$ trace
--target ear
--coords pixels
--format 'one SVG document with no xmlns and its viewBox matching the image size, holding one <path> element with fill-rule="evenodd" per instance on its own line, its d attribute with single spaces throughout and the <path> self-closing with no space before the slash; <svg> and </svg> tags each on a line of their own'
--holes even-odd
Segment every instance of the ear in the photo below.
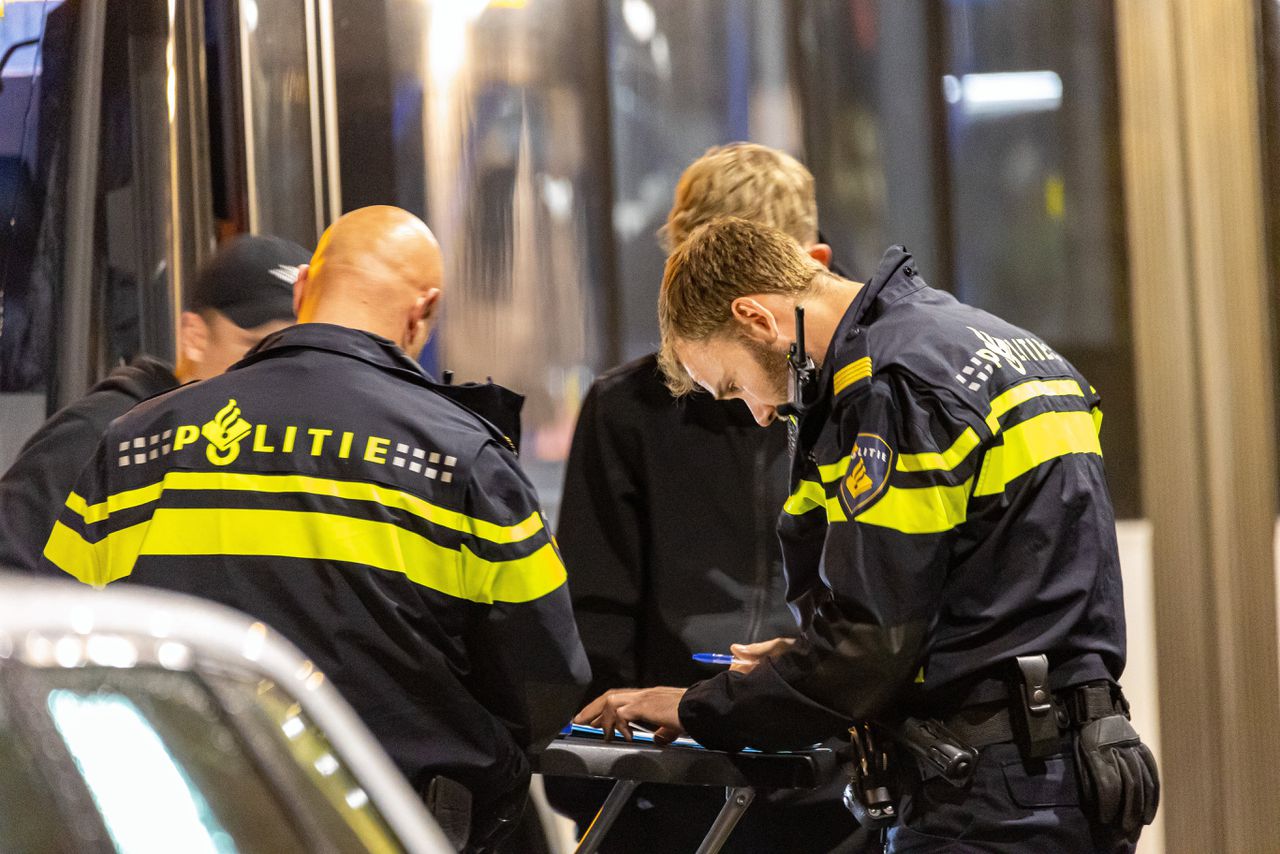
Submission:
<svg viewBox="0 0 1280 854">
<path fill-rule="evenodd" d="M 735 298 L 731 305 L 731 314 L 740 331 L 747 337 L 766 346 L 771 346 L 780 339 L 779 327 L 772 307 L 768 306 L 760 298 L 747 296 Z"/>
<path fill-rule="evenodd" d="M 434 318 L 437 313 L 441 296 L 441 289 L 432 288 L 416 298 L 408 316 L 408 320 L 402 349 L 416 359 L 430 338 Z"/>
<path fill-rule="evenodd" d="M 208 324 L 202 316 L 195 312 L 183 311 L 180 316 L 179 331 L 179 354 L 190 363 L 199 365 L 203 362 L 209 343 L 209 331 Z"/>
<path fill-rule="evenodd" d="M 293 287 L 293 307 L 295 318 L 297 317 L 300 311 L 309 278 L 309 264 L 304 264 L 299 266 Z"/>
<path fill-rule="evenodd" d="M 427 323 L 429 327 L 433 325 L 440 306 L 442 296 L 442 292 L 440 288 L 429 288 L 426 293 L 419 298 L 422 313 L 421 317 Z"/>
<path fill-rule="evenodd" d="M 833 255 L 833 251 L 829 245 L 824 243 L 816 243 L 808 247 L 807 254 L 812 258 L 820 263 L 829 269 Z"/>
</svg>

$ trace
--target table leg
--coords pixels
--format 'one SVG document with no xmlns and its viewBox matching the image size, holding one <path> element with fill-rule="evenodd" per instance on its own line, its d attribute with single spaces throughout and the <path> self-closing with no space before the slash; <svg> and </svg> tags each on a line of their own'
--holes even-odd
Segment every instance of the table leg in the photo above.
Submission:
<svg viewBox="0 0 1280 854">
<path fill-rule="evenodd" d="M 639 781 L 622 779 L 617 781 L 576 847 L 574 854 L 594 854 L 600 846 L 603 839 L 639 784 Z"/>
<path fill-rule="evenodd" d="M 749 787 L 731 787 L 726 790 L 726 802 L 703 841 L 697 850 L 697 854 L 717 854 L 754 798 L 755 790 Z"/>
</svg>

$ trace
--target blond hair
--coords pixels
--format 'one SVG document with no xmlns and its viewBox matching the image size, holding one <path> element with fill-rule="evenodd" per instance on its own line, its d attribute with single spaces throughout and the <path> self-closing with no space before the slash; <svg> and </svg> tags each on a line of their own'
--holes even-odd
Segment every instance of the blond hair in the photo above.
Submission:
<svg viewBox="0 0 1280 854">
<path fill-rule="evenodd" d="M 783 231 L 805 246 L 817 241 L 817 209 L 813 176 L 799 161 L 782 151 L 753 143 L 734 143 L 712 148 L 686 168 L 676 187 L 674 203 L 658 236 L 668 253 L 678 246 L 701 224 L 721 216 L 735 216 L 766 224 Z"/>
<path fill-rule="evenodd" d="M 820 286 L 827 269 L 810 257 L 792 237 L 779 229 L 736 217 L 720 217 L 698 227 L 669 255 L 659 296 L 658 313 L 661 340 L 659 363 L 670 391 L 678 397 L 697 388 L 674 352 L 677 341 L 699 342 L 732 332 L 732 302 L 739 297 L 761 294 L 807 295 Z"/>
</svg>

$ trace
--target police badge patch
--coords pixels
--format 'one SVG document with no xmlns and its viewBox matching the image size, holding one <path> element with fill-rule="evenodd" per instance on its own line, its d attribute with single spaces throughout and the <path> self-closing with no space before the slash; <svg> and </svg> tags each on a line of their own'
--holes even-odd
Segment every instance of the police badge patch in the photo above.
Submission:
<svg viewBox="0 0 1280 854">
<path fill-rule="evenodd" d="M 847 516 L 852 518 L 876 500 L 885 490 L 893 464 L 893 451 L 884 439 L 874 433 L 859 433 L 851 454 L 849 470 L 841 479 L 838 491 L 839 498 Z"/>
</svg>

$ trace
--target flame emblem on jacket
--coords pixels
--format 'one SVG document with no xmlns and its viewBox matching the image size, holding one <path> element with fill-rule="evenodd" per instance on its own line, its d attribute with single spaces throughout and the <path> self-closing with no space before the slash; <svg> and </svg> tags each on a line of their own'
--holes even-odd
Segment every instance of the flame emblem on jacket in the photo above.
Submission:
<svg viewBox="0 0 1280 854">
<path fill-rule="evenodd" d="M 845 488 L 849 496 L 854 499 L 873 487 L 873 483 L 867 472 L 865 461 L 859 457 L 855 459 L 850 472 L 845 479 Z"/>
<path fill-rule="evenodd" d="M 211 420 L 201 426 L 201 433 L 208 442 L 206 449 L 206 455 L 210 463 L 220 466 L 228 465 L 238 457 L 240 450 L 240 442 L 248 436 L 252 429 L 251 425 L 241 417 L 241 410 L 234 398 L 230 400 Z"/>
</svg>

